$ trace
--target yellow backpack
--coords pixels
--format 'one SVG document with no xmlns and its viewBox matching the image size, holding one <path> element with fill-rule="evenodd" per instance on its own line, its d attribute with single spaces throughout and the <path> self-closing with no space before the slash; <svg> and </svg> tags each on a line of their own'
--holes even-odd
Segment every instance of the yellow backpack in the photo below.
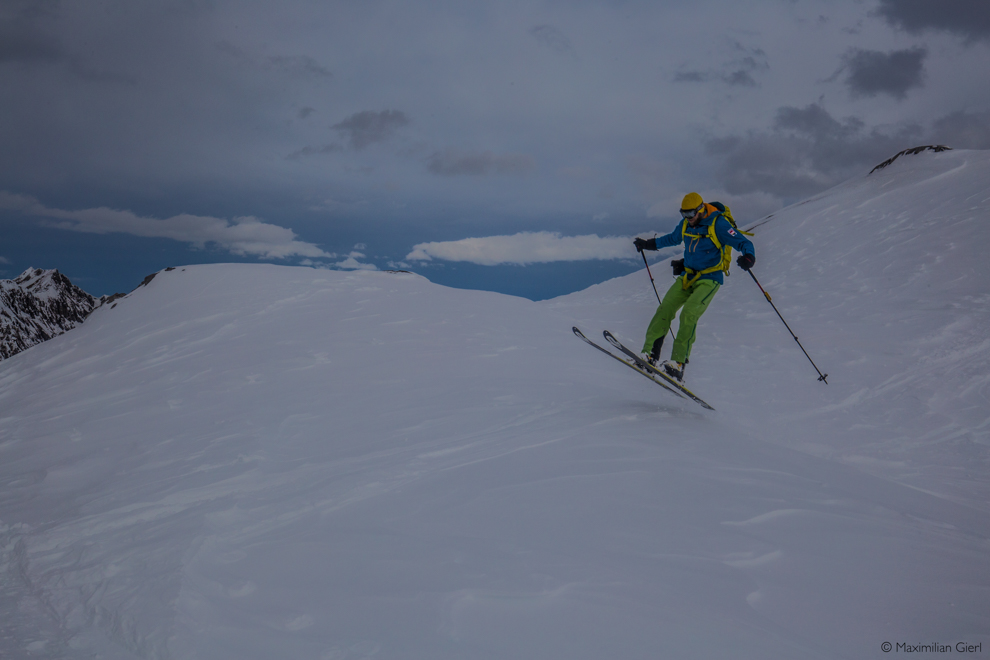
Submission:
<svg viewBox="0 0 990 660">
<path fill-rule="evenodd" d="M 682 285 L 685 289 L 692 284 L 702 275 L 722 270 L 728 276 L 731 263 L 731 246 L 723 246 L 716 236 L 715 227 L 715 220 L 708 227 L 708 237 L 722 253 L 721 262 L 712 267 L 699 271 L 694 271 L 689 268 L 685 269 L 686 274 L 692 275 L 689 281 L 686 277 L 682 279 Z M 744 235 L 753 236 L 753 232 L 747 232 L 739 229 L 728 207 L 719 202 L 712 202 L 705 205 L 712 208 L 728 221 L 732 227 Z M 682 240 L 685 240 L 687 223 L 682 223 Z"/>
</svg>

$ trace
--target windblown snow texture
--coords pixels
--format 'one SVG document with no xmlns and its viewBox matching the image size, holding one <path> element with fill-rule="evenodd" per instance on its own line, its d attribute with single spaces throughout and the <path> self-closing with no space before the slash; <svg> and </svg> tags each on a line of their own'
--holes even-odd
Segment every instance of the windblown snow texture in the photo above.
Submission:
<svg viewBox="0 0 990 660">
<path fill-rule="evenodd" d="M 986 290 L 990 153 L 950 151 L 904 156 L 883 169 L 778 213 L 756 228 L 757 272 L 783 315 L 830 378 L 824 386 L 751 280 L 735 270 L 699 324 L 689 381 L 719 412 L 703 412 L 576 341 L 570 328 L 609 329 L 632 344 L 642 336 L 656 303 L 645 271 L 542 304 L 492 293 L 443 288 L 412 274 L 324 271 L 263 265 L 207 265 L 164 271 L 129 295 L 94 312 L 83 325 L 0 364 L 0 656 L 14 658 L 312 658 L 316 659 L 885 658 L 883 643 L 990 644 L 990 460 L 990 295 Z"/>
</svg>

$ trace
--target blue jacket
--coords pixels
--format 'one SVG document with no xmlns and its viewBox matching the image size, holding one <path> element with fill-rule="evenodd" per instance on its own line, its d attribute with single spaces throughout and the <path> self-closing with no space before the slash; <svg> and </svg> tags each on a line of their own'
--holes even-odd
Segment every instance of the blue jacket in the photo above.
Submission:
<svg viewBox="0 0 990 660">
<path fill-rule="evenodd" d="M 670 234 L 656 238 L 656 248 L 660 249 L 680 244 L 683 240 L 685 244 L 684 266 L 694 271 L 701 271 L 715 266 L 721 262 L 721 252 L 715 244 L 708 236 L 709 226 L 714 223 L 716 236 L 723 246 L 731 246 L 741 253 L 755 256 L 753 243 L 737 230 L 712 206 L 706 205 L 709 214 L 701 219 L 696 227 L 684 226 L 687 220 L 682 220 Z M 722 270 L 718 270 L 701 276 L 699 279 L 710 279 L 722 284 L 724 279 Z"/>
</svg>

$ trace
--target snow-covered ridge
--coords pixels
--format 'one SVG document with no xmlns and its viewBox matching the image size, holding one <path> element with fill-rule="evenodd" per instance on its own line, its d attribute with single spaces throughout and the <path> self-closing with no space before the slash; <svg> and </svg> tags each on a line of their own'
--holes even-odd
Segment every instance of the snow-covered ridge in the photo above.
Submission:
<svg viewBox="0 0 990 660">
<path fill-rule="evenodd" d="M 700 325 L 696 351 L 691 360 L 694 389 L 703 395 L 718 387 L 727 393 L 725 404 L 713 403 L 721 412 L 731 412 L 758 428 L 800 419 L 802 447 L 885 476 L 990 508 L 990 329 L 990 265 L 985 252 L 990 240 L 990 150 L 910 150 L 887 165 L 752 223 L 742 219 L 740 225 L 753 230 L 757 259 L 754 272 L 811 356 L 830 375 L 828 387 L 816 382 L 816 374 L 750 277 L 735 267 Z M 544 303 L 559 312 L 590 320 L 607 312 L 615 328 L 638 340 L 657 301 L 644 270 Z M 661 293 L 670 281 L 669 255 L 651 267 Z M 925 461 L 907 466 L 897 457 L 910 450 L 925 453 Z M 734 372 L 750 383 L 742 392 L 731 384 Z M 863 421 L 881 415 L 884 422 Z"/>
<path fill-rule="evenodd" d="M 990 483 L 990 297 L 986 289 L 990 152 L 917 153 L 779 213 L 756 229 L 757 274 L 809 351 L 831 376 L 823 386 L 752 281 L 736 269 L 702 320 L 688 377 L 690 385 L 718 409 L 713 415 L 670 395 L 572 337 L 575 323 L 592 338 L 606 327 L 631 344 L 640 338 L 657 302 L 645 271 L 546 302 L 441 287 L 413 274 L 333 271 L 244 264 L 193 266 L 161 272 L 123 299 L 96 311 L 79 327 L 0 366 L 0 657 L 253 660 L 647 659 L 887 658 L 883 644 L 990 644 Z M 660 287 L 670 281 L 667 261 L 653 268 Z"/>
<path fill-rule="evenodd" d="M 101 302 L 72 283 L 56 269 L 46 270 L 29 268 L 12 280 L 0 280 L 0 361 L 41 342 L 46 341 L 75 327 L 83 321 Z"/>
</svg>

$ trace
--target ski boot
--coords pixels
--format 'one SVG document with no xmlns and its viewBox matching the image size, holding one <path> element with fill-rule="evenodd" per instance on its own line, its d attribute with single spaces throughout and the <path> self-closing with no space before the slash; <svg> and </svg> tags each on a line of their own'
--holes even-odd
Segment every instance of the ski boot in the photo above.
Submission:
<svg viewBox="0 0 990 660">
<path fill-rule="evenodd" d="M 660 367 L 661 359 L 660 355 L 664 339 L 664 337 L 661 337 L 654 341 L 651 352 L 647 353 L 647 352 L 642 353 L 643 360 L 652 366 L 659 369 Z"/>
<path fill-rule="evenodd" d="M 686 364 L 673 361 L 674 360 L 668 360 L 663 362 L 662 367 L 664 372 L 674 380 L 680 384 L 684 385 L 684 373 Z"/>
</svg>

